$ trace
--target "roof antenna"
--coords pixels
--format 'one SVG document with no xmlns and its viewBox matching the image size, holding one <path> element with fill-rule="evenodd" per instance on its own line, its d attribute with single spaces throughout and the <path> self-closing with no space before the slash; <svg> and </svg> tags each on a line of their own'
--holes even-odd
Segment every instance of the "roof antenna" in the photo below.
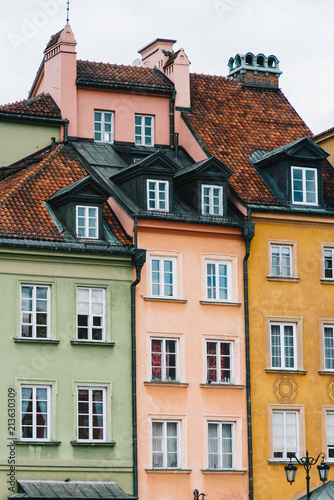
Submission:
<svg viewBox="0 0 334 500">
<path fill-rule="evenodd" d="M 69 4 L 70 0 L 67 0 L 67 17 L 66 21 L 68 25 L 69 23 Z"/>
</svg>

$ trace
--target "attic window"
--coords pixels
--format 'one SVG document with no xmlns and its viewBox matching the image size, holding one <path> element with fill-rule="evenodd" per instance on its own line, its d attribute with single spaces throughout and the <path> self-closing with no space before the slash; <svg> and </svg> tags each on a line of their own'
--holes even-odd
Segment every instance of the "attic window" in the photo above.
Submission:
<svg viewBox="0 0 334 500">
<path fill-rule="evenodd" d="M 169 209 L 169 185 L 168 181 L 161 181 L 148 179 L 147 182 L 147 210 L 168 211 Z"/>
<path fill-rule="evenodd" d="M 154 123 L 153 116 L 141 115 L 135 115 L 135 144 L 145 146 L 154 146 L 154 133 L 153 135 L 154 127 Z"/>
<path fill-rule="evenodd" d="M 253 56 L 249 54 L 247 54 L 246 57 L 246 64 L 249 65 L 253 65 Z"/>
<path fill-rule="evenodd" d="M 314 205 L 318 205 L 318 197 L 317 174 L 317 170 L 312 168 L 296 167 L 291 167 L 292 189 L 292 204 Z"/>
<path fill-rule="evenodd" d="M 264 66 L 264 57 L 262 56 L 258 56 L 257 59 L 257 65 L 260 66 Z"/>
<path fill-rule="evenodd" d="M 223 216 L 223 186 L 206 185 L 202 185 L 202 214 L 207 215 L 205 214 L 214 215 L 218 215 Z"/>
<path fill-rule="evenodd" d="M 98 211 L 99 213 L 98 207 L 88 206 L 76 206 L 76 233 L 78 238 L 98 239 Z"/>
<path fill-rule="evenodd" d="M 271 68 L 275 68 L 276 66 L 276 59 L 273 57 L 269 57 L 268 60 L 268 67 Z"/>
<path fill-rule="evenodd" d="M 114 138 L 114 118 L 112 112 L 100 111 L 94 111 L 94 138 L 95 142 L 113 143 Z"/>
</svg>

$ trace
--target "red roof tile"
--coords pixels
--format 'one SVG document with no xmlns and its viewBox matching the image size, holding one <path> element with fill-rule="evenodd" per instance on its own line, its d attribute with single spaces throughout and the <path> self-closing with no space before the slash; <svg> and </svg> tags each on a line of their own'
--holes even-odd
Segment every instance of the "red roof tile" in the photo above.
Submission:
<svg viewBox="0 0 334 500">
<path fill-rule="evenodd" d="M 30 165 L 5 178 L 0 184 L 0 235 L 5 235 L 14 238 L 28 238 L 52 241 L 65 241 L 64 236 L 55 223 L 44 203 L 60 189 L 82 179 L 88 175 L 86 171 L 77 158 L 70 146 L 58 145 L 55 149 L 46 151 L 38 156 L 38 160 Z M 104 218 L 110 229 L 119 242 L 129 245 L 131 242 L 110 207 L 105 202 L 104 207 Z"/>
<path fill-rule="evenodd" d="M 218 158 L 234 172 L 230 179 L 230 183 L 236 192 L 245 202 L 253 204 L 269 204 L 276 205 L 277 201 L 253 166 L 248 161 L 249 156 L 256 150 L 260 149 L 269 151 L 305 136 L 312 137 L 312 133 L 296 112 L 280 90 L 268 90 L 246 87 L 240 81 L 223 77 L 191 74 L 190 78 L 191 100 L 191 113 L 184 113 L 185 119 L 195 132 L 206 148 L 209 154 Z M 325 161 L 324 174 L 329 179 L 333 174 Z"/>
<path fill-rule="evenodd" d="M 77 60 L 77 84 L 83 83 L 113 85 L 154 88 L 153 89 L 173 90 L 174 85 L 161 71 L 142 67 L 127 66 Z"/>
<path fill-rule="evenodd" d="M 0 118 L 2 113 L 10 114 L 15 115 L 21 115 L 37 117 L 45 117 L 61 119 L 61 112 L 59 108 L 49 93 L 45 94 L 42 94 L 30 99 L 23 100 L 15 103 L 0 106 Z"/>
</svg>

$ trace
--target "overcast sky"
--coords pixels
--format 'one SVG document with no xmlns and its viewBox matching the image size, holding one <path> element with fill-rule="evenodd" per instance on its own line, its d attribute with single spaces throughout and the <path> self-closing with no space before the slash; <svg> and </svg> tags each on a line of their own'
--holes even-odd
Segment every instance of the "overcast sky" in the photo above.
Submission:
<svg viewBox="0 0 334 500">
<path fill-rule="evenodd" d="M 84 60 L 108 62 L 119 64 L 131 64 L 138 56 L 137 51 L 149 42 L 158 37 L 176 39 L 175 49 L 184 48 L 192 64 L 190 68 L 192 72 L 227 76 L 227 60 L 238 53 L 252 52 L 277 55 L 283 73 L 280 79 L 280 86 L 289 100 L 314 133 L 318 133 L 334 126 L 334 0 L 107 0 L 70 0 L 70 24 L 77 41 L 77 57 Z M 1 13 L 0 24 L 0 104 L 10 103 L 26 98 L 42 59 L 44 49 L 51 35 L 63 28 L 66 23 L 66 0 L 0 0 Z"/>
</svg>

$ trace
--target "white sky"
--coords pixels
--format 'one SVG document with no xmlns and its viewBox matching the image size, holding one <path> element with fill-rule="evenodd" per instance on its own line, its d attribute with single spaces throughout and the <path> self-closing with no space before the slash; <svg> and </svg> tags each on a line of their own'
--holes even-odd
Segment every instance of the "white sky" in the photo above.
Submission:
<svg viewBox="0 0 334 500">
<path fill-rule="evenodd" d="M 77 41 L 77 57 L 84 60 L 108 62 L 119 64 L 131 64 L 139 56 L 136 51 L 157 37 L 176 39 L 175 49 L 184 48 L 192 64 L 190 68 L 192 72 L 227 76 L 227 60 L 238 53 L 252 52 L 277 55 L 283 73 L 280 79 L 280 86 L 289 100 L 315 134 L 334 126 L 334 99 L 333 95 L 334 69 L 334 0 L 70 0 L 70 24 Z M 0 0 L 0 104 L 10 103 L 26 98 L 42 59 L 44 49 L 51 35 L 63 28 L 66 22 L 66 0 Z"/>
</svg>

